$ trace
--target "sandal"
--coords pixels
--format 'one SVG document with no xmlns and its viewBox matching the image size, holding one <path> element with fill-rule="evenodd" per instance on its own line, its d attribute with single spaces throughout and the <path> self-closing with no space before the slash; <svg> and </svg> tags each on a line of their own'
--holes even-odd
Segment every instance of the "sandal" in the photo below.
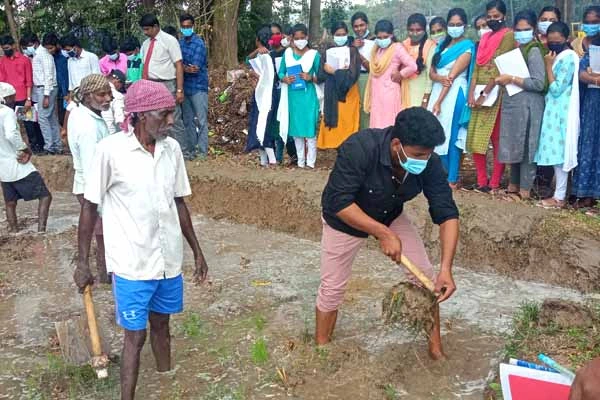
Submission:
<svg viewBox="0 0 600 400">
<path fill-rule="evenodd" d="M 546 209 L 561 209 L 565 208 L 565 204 L 566 204 L 564 200 L 562 201 L 552 198 L 543 200 L 537 203 L 537 206 Z"/>
<path fill-rule="evenodd" d="M 518 192 L 513 192 L 505 191 L 505 194 L 500 199 L 508 202 L 521 202 L 524 200 L 520 193 Z"/>
</svg>

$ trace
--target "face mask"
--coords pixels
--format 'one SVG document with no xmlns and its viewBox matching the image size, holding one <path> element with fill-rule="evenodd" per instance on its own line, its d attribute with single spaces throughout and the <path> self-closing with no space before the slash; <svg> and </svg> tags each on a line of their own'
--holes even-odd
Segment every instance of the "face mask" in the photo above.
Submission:
<svg viewBox="0 0 600 400">
<path fill-rule="evenodd" d="M 493 31 L 496 32 L 500 30 L 504 25 L 504 20 L 488 20 L 487 23 L 488 27 Z"/>
<path fill-rule="evenodd" d="M 33 46 L 29 46 L 24 50 L 24 54 L 31 57 L 32 56 L 34 56 L 36 52 L 36 50 Z"/>
<path fill-rule="evenodd" d="M 480 38 L 484 36 L 486 34 L 492 31 L 491 29 L 487 28 L 483 28 L 478 31 L 478 34 Z"/>
<path fill-rule="evenodd" d="M 136 57 L 136 55 L 134 54 L 127 56 L 128 61 L 134 61 Z"/>
<path fill-rule="evenodd" d="M 368 29 L 364 32 L 366 33 L 361 37 L 364 39 L 368 38 L 369 34 L 370 36 L 370 32 Z"/>
<path fill-rule="evenodd" d="M 516 41 L 521 45 L 524 45 L 530 43 L 533 39 L 533 30 L 529 30 L 525 31 L 520 31 L 514 32 L 514 36 Z"/>
<path fill-rule="evenodd" d="M 397 154 L 398 160 L 402 168 L 406 170 L 410 174 L 414 175 L 418 175 L 422 173 L 426 169 L 429 159 L 423 160 L 411 158 L 407 156 L 402 146 L 401 147 L 402 151 L 407 161 L 403 163 L 400 157 L 398 151 Z"/>
<path fill-rule="evenodd" d="M 409 36 L 412 42 L 420 42 L 423 38 L 425 36 L 425 32 L 424 31 L 417 34 L 413 34 L 409 33 Z"/>
<path fill-rule="evenodd" d="M 538 23 L 538 29 L 541 34 L 546 35 L 548 27 L 554 22 L 550 21 L 543 21 Z"/>
<path fill-rule="evenodd" d="M 188 37 L 192 36 L 194 32 L 193 29 L 194 28 L 181 28 L 180 30 L 183 36 Z"/>
<path fill-rule="evenodd" d="M 441 32 L 439 33 L 433 34 L 432 33 L 431 38 L 434 42 L 439 43 L 445 39 L 446 35 L 446 33 L 445 32 Z"/>
<path fill-rule="evenodd" d="M 549 51 L 554 52 L 557 54 L 561 53 L 565 48 L 565 43 L 559 43 L 561 44 L 553 43 L 548 43 L 548 47 Z"/>
<path fill-rule="evenodd" d="M 300 39 L 302 40 L 294 40 L 294 44 L 299 50 L 303 50 L 308 44 L 308 40 L 304 39 Z"/>
<path fill-rule="evenodd" d="M 464 34 L 465 28 L 464 26 L 458 26 L 456 27 L 448 27 L 448 34 L 451 38 L 455 39 L 460 37 Z"/>
<path fill-rule="evenodd" d="M 118 60 L 120 55 L 119 53 L 114 53 L 116 54 L 112 54 L 109 56 L 110 60 L 114 61 Z"/>
<path fill-rule="evenodd" d="M 65 58 L 69 58 L 69 53 L 65 50 L 61 50 L 61 55 L 65 57 Z"/>
<path fill-rule="evenodd" d="M 334 41 L 337 46 L 342 46 L 346 44 L 348 40 L 348 36 L 347 35 L 345 36 L 334 36 Z"/>
<path fill-rule="evenodd" d="M 14 51 L 13 49 L 9 49 L 7 50 L 3 50 L 5 56 L 10 57 L 12 57 L 14 55 Z"/>
<path fill-rule="evenodd" d="M 589 37 L 596 36 L 599 32 L 600 34 L 600 24 L 582 24 L 582 31 Z"/>
<path fill-rule="evenodd" d="M 284 37 L 281 41 L 281 45 L 286 48 L 289 47 L 290 43 L 289 39 L 286 37 Z"/>
<path fill-rule="evenodd" d="M 75 50 L 72 50 L 68 52 L 68 57 L 74 58 L 77 57 L 77 52 L 76 54 Z"/>
<path fill-rule="evenodd" d="M 391 44 L 392 42 L 390 37 L 384 39 L 376 38 L 375 41 L 378 47 L 383 49 L 388 48 Z"/>
</svg>

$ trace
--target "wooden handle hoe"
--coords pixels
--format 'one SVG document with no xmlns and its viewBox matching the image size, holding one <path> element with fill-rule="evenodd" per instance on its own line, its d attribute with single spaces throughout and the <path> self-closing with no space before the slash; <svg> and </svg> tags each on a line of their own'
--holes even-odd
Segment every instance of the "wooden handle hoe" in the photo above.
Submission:
<svg viewBox="0 0 600 400">
<path fill-rule="evenodd" d="M 435 291 L 435 286 L 431 279 L 424 274 L 419 267 L 414 264 L 406 257 L 403 254 L 401 257 L 401 264 L 406 268 L 422 283 L 424 287 L 431 291 L 433 294 Z"/>
<path fill-rule="evenodd" d="M 89 285 L 85 288 L 83 297 L 87 318 L 92 349 L 92 356 L 91 364 L 100 380 L 108 377 L 108 372 L 107 368 L 108 364 L 108 356 L 102 353 L 102 347 L 97 323 L 94 306 L 92 298 L 91 286 Z"/>
</svg>

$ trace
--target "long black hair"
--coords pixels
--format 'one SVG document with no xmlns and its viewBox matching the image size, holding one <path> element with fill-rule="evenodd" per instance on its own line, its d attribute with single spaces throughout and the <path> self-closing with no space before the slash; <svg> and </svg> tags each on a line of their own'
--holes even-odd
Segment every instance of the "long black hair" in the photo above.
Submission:
<svg viewBox="0 0 600 400">
<path fill-rule="evenodd" d="M 392 23 L 388 20 L 380 20 L 376 23 L 375 28 L 375 35 L 377 35 L 377 33 L 382 32 L 388 33 L 392 35 L 392 42 L 395 42 L 396 40 L 394 33 L 394 28 Z"/>
<path fill-rule="evenodd" d="M 530 9 L 526 10 L 519 11 L 515 16 L 514 19 L 513 26 L 516 26 L 519 21 L 524 20 L 535 30 L 537 23 L 537 19 L 536 15 L 534 11 Z"/>
<path fill-rule="evenodd" d="M 268 43 L 271 38 L 271 29 L 270 25 L 263 25 L 258 29 L 256 33 L 256 37 L 257 41 L 265 47 L 269 47 Z"/>
<path fill-rule="evenodd" d="M 332 24 L 331 29 L 330 28 L 331 35 L 335 35 L 335 32 L 340 29 L 344 29 L 348 35 L 349 31 L 347 24 L 343 21 L 336 21 L 336 22 Z"/>
<path fill-rule="evenodd" d="M 542 15 L 547 12 L 553 12 L 557 17 L 558 21 L 561 21 L 561 17 L 562 17 L 560 9 L 554 6 L 547 6 L 543 8 L 542 9 L 538 15 L 538 19 L 541 18 Z"/>
<path fill-rule="evenodd" d="M 445 29 L 443 30 L 447 30 L 447 25 L 446 20 L 445 20 L 441 17 L 437 16 L 433 18 L 432 18 L 429 24 L 429 28 L 431 32 L 433 26 L 437 24 L 439 24 Z"/>
<path fill-rule="evenodd" d="M 569 26 L 565 23 L 561 21 L 556 21 L 558 22 L 554 22 L 548 27 L 547 34 L 545 35 L 549 36 L 549 34 L 554 32 L 559 33 L 566 39 L 565 44 L 568 48 L 572 49 L 571 45 L 570 45 L 568 40 L 570 35 L 570 30 Z"/>
<path fill-rule="evenodd" d="M 447 48 L 450 43 L 452 39 L 448 34 L 442 43 L 441 43 L 439 48 L 432 60 L 432 65 L 437 66 L 441 59 L 442 52 Z M 461 8 L 452 8 L 448 13 L 446 22 L 449 22 L 452 17 L 457 16 L 460 18 L 466 28 L 467 22 L 467 16 L 465 10 Z"/>
<path fill-rule="evenodd" d="M 506 3 L 502 0 L 490 0 L 486 5 L 486 11 L 489 11 L 495 8 L 496 9 L 505 16 L 506 16 L 507 12 L 507 8 Z"/>
<path fill-rule="evenodd" d="M 425 43 L 428 39 L 427 30 L 427 23 L 426 19 L 424 15 L 419 13 L 409 15 L 407 22 L 407 30 L 411 25 L 416 24 L 420 25 L 423 29 L 425 33 L 419 43 L 419 49 L 418 56 L 416 60 L 417 68 L 417 74 L 421 74 L 426 68 L 425 62 L 423 56 L 423 51 Z"/>
</svg>

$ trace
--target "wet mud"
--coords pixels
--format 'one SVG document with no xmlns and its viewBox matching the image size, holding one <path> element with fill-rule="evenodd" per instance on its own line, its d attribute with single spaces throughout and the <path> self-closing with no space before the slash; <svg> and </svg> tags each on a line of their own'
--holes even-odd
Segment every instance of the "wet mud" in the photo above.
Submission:
<svg viewBox="0 0 600 400">
<path fill-rule="evenodd" d="M 448 360 L 434 363 L 428 359 L 426 338 L 400 324 L 385 324 L 382 315 L 382 300 L 394 284 L 403 280 L 404 273 L 379 252 L 376 244 L 369 243 L 358 255 L 332 344 L 324 348 L 315 349 L 311 337 L 314 330 L 314 307 L 319 278 L 319 242 L 256 226 L 197 215 L 194 224 L 209 264 L 211 283 L 201 286 L 185 284 L 185 312 L 174 317 L 171 324 L 174 370 L 167 374 L 156 374 L 150 345 L 143 348 L 138 399 L 374 399 L 399 398 L 418 399 L 482 399 L 487 380 L 492 379 L 503 348 L 503 335 L 508 332 L 512 316 L 524 300 L 541 302 L 552 296 L 582 304 L 589 296 L 573 289 L 508 278 L 499 274 L 456 267 L 457 293 L 442 306 L 442 333 Z M 19 205 L 19 213 L 26 221 L 24 231 L 12 236 L 4 232 L 6 222 L 0 218 L 1 239 L 0 280 L 10 289 L 0 292 L 0 365 L 0 398 L 29 399 L 41 390 L 31 379 L 42 368 L 48 368 L 48 354 L 57 354 L 54 322 L 81 315 L 83 309 L 80 296 L 71 280 L 76 244 L 76 228 L 79 206 L 70 194 L 56 193 L 47 234 L 35 234 L 35 204 Z M 114 356 L 119 354 L 123 333 L 115 324 L 111 288 L 100 284 L 94 292 L 100 324 L 109 332 L 108 339 Z M 50 388 L 51 398 L 118 399 L 117 379 L 106 387 L 78 389 L 73 396 L 64 388 Z M 192 270 L 192 253 L 186 248 L 184 274 L 189 283 Z M 261 207 L 250 203 L 245 207 L 248 214 Z M 110 376 L 116 376 L 118 365 L 113 363 Z M 198 197 L 192 200 L 198 210 Z"/>
</svg>

